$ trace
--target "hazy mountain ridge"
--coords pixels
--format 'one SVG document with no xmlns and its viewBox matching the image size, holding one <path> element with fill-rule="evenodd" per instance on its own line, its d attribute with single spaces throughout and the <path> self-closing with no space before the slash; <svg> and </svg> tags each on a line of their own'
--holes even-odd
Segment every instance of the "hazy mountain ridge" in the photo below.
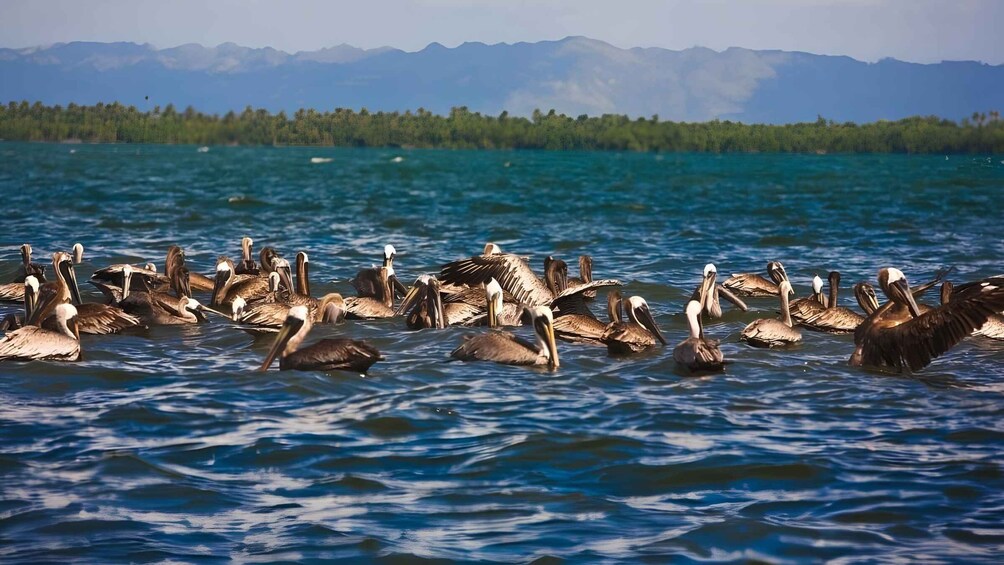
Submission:
<svg viewBox="0 0 1004 565">
<path fill-rule="evenodd" d="M 77 42 L 30 49 L 0 49 L 0 100 L 39 100 L 46 104 L 89 103 L 117 101 L 143 108 L 147 104 L 191 106 L 217 114 L 250 106 L 290 111 L 303 107 L 325 110 L 342 107 L 397 111 L 422 107 L 441 114 L 461 105 L 492 115 L 505 110 L 520 116 L 552 108 L 569 115 L 614 113 L 641 116 L 659 115 L 661 119 L 695 121 L 719 118 L 774 123 L 814 120 L 817 114 L 840 121 L 870 121 L 922 114 L 956 119 L 1004 105 L 1004 65 L 993 66 L 974 62 L 910 63 L 889 59 L 870 64 L 845 57 L 733 48 L 720 52 L 698 47 L 677 51 L 658 48 L 621 49 L 594 39 L 571 37 L 558 41 L 489 45 L 473 42 L 450 48 L 434 43 L 415 53 L 386 47 L 366 50 L 344 44 L 316 51 L 289 53 L 270 48 L 250 48 L 228 43 L 213 47 L 190 44 L 159 50 L 148 44 Z"/>
</svg>

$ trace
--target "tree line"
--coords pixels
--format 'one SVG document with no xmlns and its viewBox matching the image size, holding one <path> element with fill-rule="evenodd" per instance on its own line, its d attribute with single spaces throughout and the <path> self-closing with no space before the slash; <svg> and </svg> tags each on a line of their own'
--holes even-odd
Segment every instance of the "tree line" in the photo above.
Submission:
<svg viewBox="0 0 1004 565">
<path fill-rule="evenodd" d="M 813 122 L 780 125 L 748 124 L 726 120 L 691 123 L 660 120 L 657 115 L 637 119 L 611 114 L 572 117 L 553 111 L 534 111 L 530 118 L 509 115 L 506 111 L 495 117 L 456 106 L 444 117 L 421 108 L 414 112 L 373 112 L 338 108 L 333 111 L 299 110 L 292 115 L 248 107 L 241 113 L 230 112 L 222 116 L 201 113 L 190 107 L 179 113 L 173 105 L 145 111 L 115 102 L 110 104 L 51 106 L 23 101 L 0 105 L 0 139 L 24 141 L 122 143 L 157 143 L 211 145 L 313 145 L 317 146 L 649 151 L 718 152 L 885 153 L 1004 153 L 1004 125 L 997 111 L 978 113 L 959 122 L 931 116 L 861 124 L 850 122 L 838 123 L 820 117 Z"/>
</svg>

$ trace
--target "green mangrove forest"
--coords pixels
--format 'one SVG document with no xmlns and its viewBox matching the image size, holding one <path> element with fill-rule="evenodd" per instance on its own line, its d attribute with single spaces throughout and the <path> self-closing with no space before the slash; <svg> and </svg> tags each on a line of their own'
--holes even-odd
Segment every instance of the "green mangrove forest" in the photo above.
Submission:
<svg viewBox="0 0 1004 565">
<path fill-rule="evenodd" d="M 663 121 L 657 116 L 633 119 L 622 115 L 576 116 L 537 111 L 529 118 L 510 115 L 506 112 L 493 116 L 470 111 L 465 107 L 453 108 L 448 115 L 438 115 L 422 109 L 412 112 L 373 112 L 340 108 L 331 111 L 299 110 L 291 116 L 248 107 L 241 113 L 230 112 L 223 116 L 203 114 L 190 107 L 180 112 L 172 105 L 145 111 L 118 103 L 87 105 L 50 106 L 24 101 L 0 105 L 0 140 L 105 143 L 155 143 L 211 145 L 298 145 L 372 147 L 469 148 L 698 152 L 905 153 L 1004 153 L 1004 125 L 997 111 L 975 114 L 959 122 L 935 117 L 918 117 L 861 124 L 839 123 L 820 117 L 814 122 L 781 125 L 747 124 L 725 120 L 694 123 Z"/>
</svg>

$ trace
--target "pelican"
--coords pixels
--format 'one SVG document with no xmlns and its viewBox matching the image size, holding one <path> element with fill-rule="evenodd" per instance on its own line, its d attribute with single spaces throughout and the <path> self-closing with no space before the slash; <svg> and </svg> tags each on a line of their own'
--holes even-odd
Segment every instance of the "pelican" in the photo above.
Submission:
<svg viewBox="0 0 1004 565">
<path fill-rule="evenodd" d="M 137 317 L 126 312 L 122 308 L 113 305 L 98 303 L 81 303 L 79 288 L 76 288 L 77 282 L 72 262 L 68 269 L 73 275 L 67 284 L 72 284 L 74 288 L 70 289 L 71 300 L 77 310 L 77 322 L 80 333 L 96 335 L 103 335 L 115 333 L 125 329 L 142 326 L 141 320 Z"/>
<path fill-rule="evenodd" d="M 71 251 L 74 266 L 83 263 L 84 249 L 82 244 L 78 242 L 73 245 Z"/>
<path fill-rule="evenodd" d="M 568 267 L 566 262 L 549 255 L 544 259 L 544 276 L 543 281 L 552 294 L 556 296 L 568 288 Z"/>
<path fill-rule="evenodd" d="M 748 273 L 734 274 L 721 285 L 739 296 L 760 297 L 777 296 L 780 281 L 787 278 L 782 264 L 776 260 L 767 263 L 767 270 L 771 280 L 766 279 L 756 273 Z"/>
<path fill-rule="evenodd" d="M 123 288 L 123 298 L 119 306 L 126 312 L 140 319 L 144 325 L 174 325 L 198 323 L 206 321 L 202 305 L 196 300 L 189 297 L 186 287 L 188 283 L 179 276 L 172 280 L 172 287 L 176 296 L 161 292 L 135 292 L 131 290 L 130 280 L 132 268 L 126 265 L 124 274 L 126 283 Z"/>
<path fill-rule="evenodd" d="M 623 355 L 641 351 L 654 345 L 657 341 L 664 345 L 667 343 L 657 325 L 645 300 L 639 296 L 631 296 L 627 301 L 626 311 L 629 321 L 613 322 L 608 325 L 600 337 L 601 341 L 607 345 L 608 353 L 614 355 Z M 623 300 L 616 308 L 623 306 Z"/>
<path fill-rule="evenodd" d="M 313 327 L 306 306 L 295 306 L 290 309 L 273 345 L 259 370 L 266 372 L 278 354 L 280 361 L 280 370 L 326 371 L 343 370 L 364 373 L 377 361 L 382 359 L 380 352 L 366 342 L 342 338 L 324 339 L 302 349 L 298 348 Z"/>
<path fill-rule="evenodd" d="M 46 282 L 44 274 L 45 266 L 40 264 L 31 262 L 32 252 L 32 248 L 30 244 L 26 243 L 21 246 L 20 251 L 22 258 L 22 264 L 18 266 L 18 269 L 12 282 L 22 284 L 27 276 L 35 276 L 41 284 Z"/>
<path fill-rule="evenodd" d="M 949 303 L 921 314 L 905 276 L 898 268 L 884 268 L 879 271 L 878 282 L 889 301 L 869 316 L 855 331 L 855 351 L 850 360 L 851 366 L 865 366 L 888 369 L 917 371 L 929 364 L 933 359 L 945 353 L 974 331 L 980 329 L 987 320 L 1004 309 L 1004 277 L 995 277 L 960 286 L 953 291 Z"/>
<path fill-rule="evenodd" d="M 603 335 L 607 328 L 613 324 L 621 321 L 620 312 L 620 305 L 621 295 L 619 290 L 613 289 L 608 294 L 608 323 L 602 322 L 590 313 L 586 315 L 577 313 L 558 316 L 554 322 L 555 334 L 557 338 L 570 342 L 597 345 L 606 345 L 602 340 Z"/>
<path fill-rule="evenodd" d="M 536 344 L 529 342 L 510 333 L 493 329 L 475 336 L 465 336 L 463 343 L 451 352 L 451 358 L 466 361 L 491 361 L 497 363 L 511 365 L 545 365 L 552 371 L 560 366 L 555 340 L 553 325 L 553 316 L 548 306 L 537 306 L 527 309 L 537 340 Z"/>
<path fill-rule="evenodd" d="M 707 299 L 703 301 L 705 310 L 711 318 L 721 318 L 723 314 L 721 307 L 720 297 L 723 297 L 742 311 L 748 311 L 748 305 L 729 290 L 720 284 L 716 284 L 707 292 Z M 717 278 L 717 270 L 714 264 L 710 263 L 705 266 L 704 275 L 705 279 L 713 273 Z M 698 289 L 701 289 L 699 284 Z"/>
<path fill-rule="evenodd" d="M 568 279 L 568 285 L 573 288 L 582 284 L 588 283 L 592 281 L 592 258 L 588 255 L 580 255 L 578 262 L 579 270 L 579 277 L 573 277 Z M 592 296 L 586 295 L 590 298 L 595 297 L 595 292 L 592 292 Z"/>
<path fill-rule="evenodd" d="M 80 303 L 79 291 L 77 287 L 71 258 L 66 252 L 54 252 L 52 258 L 52 262 L 55 279 L 42 285 L 39 291 L 35 307 L 30 318 L 25 323 L 36 326 L 53 314 L 57 305 L 71 302 Z"/>
<path fill-rule="evenodd" d="M 242 255 L 242 259 L 235 267 L 235 273 L 238 275 L 247 275 L 258 276 L 260 272 L 259 268 L 253 258 L 252 253 L 253 242 L 252 238 L 245 236 L 241 240 Z"/>
<path fill-rule="evenodd" d="M 999 313 L 990 316 L 984 324 L 971 335 L 975 336 L 984 337 L 995 340 L 1004 340 L 1004 316 Z M 943 305 L 948 304 L 951 300 L 952 295 L 954 291 L 954 285 L 949 281 L 945 281 L 942 285 L 941 296 Z"/>
<path fill-rule="evenodd" d="M 310 297 L 309 270 L 309 258 L 307 253 L 301 251 L 296 254 L 296 293 L 302 296 Z"/>
<path fill-rule="evenodd" d="M 232 261 L 226 257 L 221 257 L 217 262 L 215 279 L 210 302 L 210 306 L 217 308 L 232 303 L 237 296 L 242 296 L 247 303 L 261 300 L 269 293 L 268 278 L 254 275 L 237 275 Z M 271 273 L 272 266 L 269 267 Z"/>
<path fill-rule="evenodd" d="M 807 329 L 831 333 L 851 333 L 864 321 L 865 317 L 847 308 L 837 305 L 839 288 L 840 276 L 836 270 L 829 273 L 830 294 L 827 307 L 809 318 L 801 322 Z"/>
<path fill-rule="evenodd" d="M 393 307 L 393 293 L 387 268 L 378 267 L 378 278 L 380 285 L 375 296 L 364 296 L 350 297 L 345 300 L 346 313 L 348 317 L 358 319 L 389 318 L 395 316 L 395 311 Z"/>
<path fill-rule="evenodd" d="M 76 323 L 76 308 L 70 304 L 59 304 L 55 307 L 52 317 L 44 323 L 45 327 L 30 325 L 8 333 L 0 339 L 0 360 L 33 360 L 76 361 L 80 359 L 80 348 L 79 333 Z"/>
<path fill-rule="evenodd" d="M 700 318 L 702 311 L 706 307 L 705 303 L 714 292 L 717 272 L 713 264 L 709 264 L 704 270 L 705 276 L 701 284 L 689 300 L 685 308 L 685 314 L 687 318 L 690 332 L 688 337 L 674 348 L 673 356 L 676 363 L 692 372 L 709 371 L 719 371 L 723 369 L 725 364 L 724 357 L 719 348 L 719 341 L 705 338 Z"/>
<path fill-rule="evenodd" d="M 185 266 L 186 262 L 186 257 L 184 252 L 178 245 L 172 245 L 168 249 L 165 261 L 165 273 L 170 280 L 174 275 L 175 271 Z M 202 291 L 212 291 L 215 286 L 214 280 L 198 273 L 189 272 L 189 278 L 188 283 L 191 288 Z"/>
<path fill-rule="evenodd" d="M 441 294 L 439 281 L 435 277 L 424 274 L 419 276 L 414 285 L 409 290 L 396 313 L 407 312 L 405 319 L 407 329 L 426 329 L 430 328 L 439 329 L 446 328 L 447 320 Z"/>
<path fill-rule="evenodd" d="M 530 306 L 549 305 L 562 293 L 557 291 L 560 284 L 555 276 L 560 273 L 560 263 L 549 263 L 551 273 L 546 283 L 535 275 L 525 259 L 514 254 L 498 254 L 475 256 L 446 264 L 442 266 L 439 279 L 446 284 L 476 286 L 485 283 L 492 277 L 501 285 L 502 289 L 512 295 L 516 302 Z M 618 281 L 611 279 L 605 279 L 584 284 L 572 290 L 578 292 L 606 286 L 620 285 Z"/>
<path fill-rule="evenodd" d="M 242 297 L 238 296 L 232 301 L 232 321 L 263 330 L 277 329 L 281 327 L 293 305 L 287 302 L 279 301 L 262 301 L 249 305 Z M 324 296 L 314 307 L 307 305 L 309 317 L 316 323 L 336 323 L 344 317 L 344 301 L 341 295 L 337 293 L 330 293 Z"/>
<path fill-rule="evenodd" d="M 740 341 L 747 341 L 750 345 L 758 347 L 777 347 L 793 345 L 801 342 L 802 336 L 800 331 L 792 327 L 792 321 L 789 308 L 789 294 L 793 293 L 790 283 L 786 278 L 778 284 L 781 306 L 781 318 L 764 318 L 755 320 L 744 328 L 741 334 Z"/>
<path fill-rule="evenodd" d="M 359 297 L 370 297 L 381 298 L 383 282 L 380 269 L 386 269 L 387 275 L 393 294 L 391 301 L 396 296 L 406 296 L 407 290 L 397 278 L 393 265 L 393 261 L 396 255 L 396 250 L 393 245 L 387 244 L 384 249 L 383 263 L 381 267 L 373 267 L 360 270 L 351 282 Z"/>
<path fill-rule="evenodd" d="M 869 316 L 880 307 L 879 306 L 874 289 L 871 285 L 865 282 L 858 282 L 853 288 L 854 294 L 857 301 L 862 310 Z"/>
<path fill-rule="evenodd" d="M 789 304 L 789 308 L 793 322 L 801 324 L 817 315 L 827 308 L 828 301 L 822 290 L 823 284 L 822 280 L 818 275 L 814 275 L 812 282 L 812 293 L 810 296 L 793 300 Z"/>
<path fill-rule="evenodd" d="M 8 331 L 15 330 L 24 326 L 31 317 L 32 312 L 34 308 L 39 289 L 38 279 L 30 274 L 25 280 L 23 284 L 24 288 L 23 292 L 24 312 L 23 316 L 15 314 L 8 314 L 0 324 L 0 331 Z"/>
</svg>

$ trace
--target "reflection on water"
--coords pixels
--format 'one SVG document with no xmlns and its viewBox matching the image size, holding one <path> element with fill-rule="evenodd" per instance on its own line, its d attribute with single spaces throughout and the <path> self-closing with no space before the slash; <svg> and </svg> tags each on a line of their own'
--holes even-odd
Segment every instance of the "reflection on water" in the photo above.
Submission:
<svg viewBox="0 0 1004 565">
<path fill-rule="evenodd" d="M 218 318 L 198 327 L 158 328 L 121 336 L 83 337 L 84 361 L 76 364 L 4 363 L 0 376 L 0 559 L 33 562 L 66 559 L 100 562 L 141 561 L 368 559 L 398 555 L 509 562 L 551 556 L 585 561 L 667 559 L 803 561 L 808 558 L 946 560 L 993 560 L 1002 550 L 1004 395 L 1001 345 L 970 340 L 916 376 L 894 376 L 848 368 L 852 338 L 806 332 L 802 346 L 788 351 L 758 351 L 736 342 L 744 324 L 777 308 L 771 300 L 751 300 L 751 313 L 731 313 L 706 325 L 732 363 L 724 375 L 681 378 L 666 347 L 629 359 L 609 359 L 601 349 L 563 344 L 558 373 L 445 361 L 467 330 L 404 332 L 402 320 L 358 322 L 316 330 L 318 336 L 352 335 L 372 341 L 387 356 L 368 375 L 254 372 L 268 346 Z M 354 271 L 379 261 L 384 243 L 396 245 L 398 274 L 405 280 L 477 251 L 489 240 L 527 256 L 538 270 L 547 253 L 573 263 L 580 252 L 594 255 L 594 275 L 624 280 L 626 294 L 644 294 L 671 344 L 686 336 L 682 307 L 709 260 L 723 273 L 762 270 L 768 259 L 781 258 L 801 294 L 814 274 L 839 268 L 848 286 L 893 263 L 918 282 L 943 266 L 956 265 L 958 281 L 998 273 L 1004 245 L 993 229 L 1004 221 L 999 201 L 1004 167 L 969 160 L 898 156 L 679 155 L 239 148 L 142 147 L 138 155 L 121 147 L 3 144 L 0 183 L 8 208 L 0 240 L 0 278 L 13 276 L 21 242 L 31 241 L 39 260 L 80 240 L 88 250 L 78 278 L 107 263 L 157 261 L 172 242 L 185 247 L 191 267 L 208 274 L 220 253 L 237 254 L 244 234 L 289 256 L 309 250 L 314 292 L 347 291 Z M 311 167 L 313 156 L 333 159 Z"/>
</svg>

